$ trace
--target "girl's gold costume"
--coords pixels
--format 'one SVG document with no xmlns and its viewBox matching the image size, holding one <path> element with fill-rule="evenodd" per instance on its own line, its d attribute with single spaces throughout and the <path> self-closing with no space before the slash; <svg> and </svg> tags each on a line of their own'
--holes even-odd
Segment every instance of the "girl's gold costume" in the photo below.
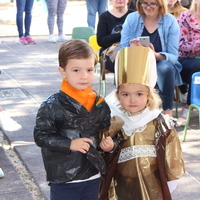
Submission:
<svg viewBox="0 0 200 200">
<path fill-rule="evenodd" d="M 185 172 L 180 141 L 172 122 L 163 118 L 159 110 L 156 109 L 151 111 L 147 108 L 141 113 L 135 116 L 128 116 L 127 112 L 122 110 L 116 96 L 115 91 L 106 98 L 108 104 L 111 109 L 111 116 L 118 116 L 125 121 L 125 123 L 121 130 L 124 139 L 121 144 L 121 148 L 122 148 L 117 166 L 113 179 L 112 187 L 110 190 L 110 200 L 170 200 L 171 196 L 170 191 L 176 186 L 176 182 L 181 176 Z"/>
</svg>

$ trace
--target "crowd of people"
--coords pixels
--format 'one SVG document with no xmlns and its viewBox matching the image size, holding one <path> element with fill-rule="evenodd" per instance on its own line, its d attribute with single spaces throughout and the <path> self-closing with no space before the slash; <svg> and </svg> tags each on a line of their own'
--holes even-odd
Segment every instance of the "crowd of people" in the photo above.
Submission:
<svg viewBox="0 0 200 200">
<path fill-rule="evenodd" d="M 173 118 L 172 114 L 174 97 L 174 89 L 178 86 L 180 91 L 180 95 L 187 98 L 187 105 L 182 110 L 177 122 L 177 126 L 181 126 L 185 125 L 189 104 L 190 106 L 190 80 L 193 73 L 200 70 L 200 59 L 198 59 L 200 54 L 199 41 L 200 32 L 199 19 L 199 0 L 188 1 L 189 7 L 180 1 L 176 0 L 172 0 L 164 1 L 160 0 L 156 1 L 149 0 L 137 1 L 132 0 L 128 1 L 123 1 L 123 3 L 112 0 L 109 0 L 113 8 L 100 15 L 97 30 L 97 38 L 98 44 L 102 47 L 100 53 L 113 44 L 120 41 L 120 49 L 130 46 L 141 45 L 138 38 L 142 36 L 148 36 L 150 39 L 150 48 L 154 50 L 157 63 L 158 77 L 157 83 L 155 87 L 159 90 L 162 101 L 162 105 L 163 113 Z M 111 62 L 107 55 L 106 64 L 106 70 L 114 72 L 114 63 Z M 112 30 L 116 27 L 121 27 L 118 32 Z M 116 13 L 112 13 L 114 9 Z M 130 13 L 126 13 L 128 9 Z"/>
<path fill-rule="evenodd" d="M 86 1 L 88 26 L 95 28 L 96 18 L 96 13 L 100 14 L 97 26 L 97 42 L 102 48 L 99 53 L 115 43 L 119 42 L 119 50 L 114 64 L 108 61 L 106 69 L 115 73 L 116 83 L 116 89 L 105 98 L 96 93 L 91 86 L 94 80 L 95 65 L 98 63 L 96 54 L 90 45 L 86 42 L 78 39 L 70 40 L 66 37 L 63 31 L 63 15 L 67 5 L 67 0 L 45 0 L 48 12 L 47 22 L 49 30 L 48 42 L 62 41 L 58 57 L 59 71 L 63 79 L 59 91 L 51 96 L 41 104 L 37 114 L 34 129 L 34 136 L 35 142 L 41 149 L 48 182 L 49 182 L 51 199 L 54 200 L 67 198 L 77 200 L 84 199 L 98 200 L 98 192 L 101 174 L 106 175 L 106 164 L 102 157 L 103 153 L 113 153 L 118 145 L 122 146 L 108 194 L 110 199 L 126 200 L 133 199 L 139 200 L 153 199 L 162 200 L 171 198 L 171 192 L 176 188 L 178 179 L 185 173 L 184 162 L 179 137 L 176 131 L 172 115 L 175 86 L 179 86 L 182 93 L 187 93 L 187 102 L 178 119 L 177 125 L 184 125 L 190 103 L 190 82 L 192 74 L 200 70 L 200 6 L 200 0 L 192 0 L 190 8 L 184 8 L 178 0 L 158 0 L 124 1 L 110 0 L 112 8 L 108 9 L 108 0 Z M 33 0 L 17 0 L 17 25 L 19 33 L 19 44 L 37 43 L 30 37 L 31 14 Z M 112 139 L 108 130 L 115 115 L 119 117 L 124 123 Z M 139 38 L 142 36 L 148 37 L 150 42 L 148 47 L 141 44 Z M 56 40 L 54 36 L 54 24 L 56 14 L 59 35 Z M 0 106 L 0 125 L 4 122 L 6 114 Z M 19 130 L 21 126 L 7 115 L 6 121 L 10 120 L 16 125 L 15 130 Z M 23 29 L 23 12 L 25 12 L 25 33 Z M 116 137 L 120 137 L 120 143 L 116 143 Z M 0 179 L 4 175 L 0 167 Z M 6 131 L 6 126 L 1 125 Z"/>
</svg>

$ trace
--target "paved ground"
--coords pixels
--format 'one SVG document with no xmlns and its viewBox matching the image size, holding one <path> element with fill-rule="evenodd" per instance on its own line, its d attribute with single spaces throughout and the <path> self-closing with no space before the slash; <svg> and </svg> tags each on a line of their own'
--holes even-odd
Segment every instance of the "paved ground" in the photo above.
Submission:
<svg viewBox="0 0 200 200">
<path fill-rule="evenodd" d="M 47 97 L 58 90 L 60 86 L 61 77 L 57 70 L 58 65 L 57 58 L 57 53 L 59 48 L 62 43 L 51 44 L 46 41 L 47 35 L 34 34 L 38 44 L 32 45 L 19 45 L 17 35 L 14 31 L 16 27 L 12 25 L 5 25 L 0 24 L 0 68 L 2 72 L 0 76 L 0 90 L 4 89 L 0 96 L 0 103 L 4 109 L 6 109 L 14 119 L 22 125 L 22 130 L 14 132 L 4 132 L 5 135 L 33 178 L 43 194 L 43 199 L 49 199 L 49 188 L 45 179 L 45 173 L 42 161 L 40 150 L 35 144 L 33 138 L 33 129 L 35 121 L 35 117 L 39 106 Z M 193 111 L 192 118 L 186 141 L 182 142 L 182 146 L 186 167 L 186 174 L 180 179 L 179 184 L 173 195 L 173 200 L 200 200 L 200 194 L 200 133 L 198 122 L 197 111 Z M 5 177 L 0 180 L 0 199 L 5 200 L 25 200 L 34 199 L 26 188 L 18 173 L 6 155 L 3 148 L 0 147 L 0 165 L 5 173 Z M 112 74 L 107 75 L 107 94 L 114 89 Z M 38 26 L 34 25 L 34 33 L 45 31 L 45 29 L 42 25 Z M 77 10 L 73 16 L 84 13 L 84 7 L 78 7 L 73 10 Z M 99 79 L 97 74 L 93 87 L 97 90 Z M 183 126 L 177 129 L 180 138 L 182 138 L 183 130 Z M 13 26 L 10 30 L 9 34 L 5 34 L 6 27 Z M 14 89 L 18 92 L 14 93 L 9 89 Z M 2 13 L 0 10 L 0 19 Z M 78 20 L 84 20 L 84 17 Z M 183 106 L 179 103 L 179 107 Z"/>
</svg>

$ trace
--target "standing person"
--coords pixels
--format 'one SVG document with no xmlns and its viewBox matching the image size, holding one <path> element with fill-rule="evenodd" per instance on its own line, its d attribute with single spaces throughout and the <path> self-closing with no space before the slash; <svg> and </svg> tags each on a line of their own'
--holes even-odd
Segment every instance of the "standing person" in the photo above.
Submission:
<svg viewBox="0 0 200 200">
<path fill-rule="evenodd" d="M 112 92 L 105 98 L 111 110 L 111 117 L 118 116 L 125 122 L 121 129 L 121 133 L 119 135 L 122 141 L 120 142 L 121 150 L 113 178 L 113 184 L 110 190 L 110 199 L 115 200 L 171 200 L 171 192 L 177 187 L 177 181 L 185 171 L 180 141 L 173 123 L 169 118 L 162 114 L 159 108 L 161 100 L 158 94 L 154 88 L 157 77 L 155 56 L 153 51 L 146 47 L 133 46 L 122 49 L 119 53 L 116 60 L 117 71 L 116 76 L 117 89 Z"/>
<path fill-rule="evenodd" d="M 181 126 L 185 126 L 189 105 L 191 104 L 190 99 L 191 90 L 190 85 L 191 81 L 191 77 L 193 73 L 200 71 L 200 59 L 195 57 L 200 57 L 200 0 L 193 0 L 190 9 L 180 14 L 178 18 L 178 22 L 180 27 L 181 35 L 180 33 L 179 46 L 179 62 L 182 64 L 183 68 L 181 72 L 181 75 L 184 83 L 188 84 L 189 86 L 186 105 L 182 108 L 181 114 L 178 119 L 177 124 Z"/>
<path fill-rule="evenodd" d="M 93 28 L 95 31 L 96 18 L 96 14 L 97 12 L 99 16 L 100 15 L 108 9 L 108 0 L 86 0 L 87 14 L 87 20 L 88 26 Z"/>
<path fill-rule="evenodd" d="M 141 45 L 139 41 L 138 37 L 143 36 L 149 36 L 151 42 L 150 47 L 154 52 L 157 63 L 157 70 L 158 74 L 157 85 L 156 85 L 159 89 L 162 100 L 163 113 L 172 117 L 172 113 L 174 96 L 174 87 L 182 84 L 182 80 L 180 74 L 182 67 L 178 61 L 178 43 L 180 31 L 176 18 L 167 12 L 167 1 L 163 0 L 142 0 L 137 2 L 137 11 L 128 15 L 125 21 L 123 26 L 121 39 L 120 44 L 120 48 L 136 45 Z"/>
<path fill-rule="evenodd" d="M 179 15 L 181 13 L 187 10 L 188 10 L 188 9 L 182 6 L 179 0 L 168 0 L 167 8 L 168 6 L 168 12 L 175 16 L 177 18 Z"/>
<path fill-rule="evenodd" d="M 54 94 L 44 101 L 39 109 L 36 119 L 36 124 L 34 130 L 34 136 L 36 144 L 42 149 L 42 154 L 47 175 L 47 179 L 50 183 L 51 200 L 71 199 L 76 200 L 86 199 L 89 200 L 98 200 L 98 191 L 100 174 L 99 171 L 103 166 L 99 157 L 96 149 L 100 147 L 105 151 L 113 150 L 114 144 L 110 136 L 100 142 L 99 131 L 110 125 L 110 110 L 104 99 L 92 89 L 91 85 L 94 79 L 94 72 L 97 61 L 96 54 L 90 45 L 81 40 L 71 40 L 61 45 L 59 52 L 59 70 L 63 78 L 61 88 L 59 92 Z"/>
<path fill-rule="evenodd" d="M 48 42 L 54 43 L 58 41 L 61 42 L 68 41 L 67 37 L 63 34 L 63 17 L 67 4 L 67 0 L 45 0 L 47 6 L 48 14 L 47 22 L 48 26 L 49 32 Z M 55 17 L 57 14 L 57 22 L 58 34 L 58 38 L 56 39 L 54 35 L 54 31 Z"/>
<path fill-rule="evenodd" d="M 16 0 L 17 13 L 16 16 L 16 21 L 19 37 L 19 43 L 22 44 L 35 44 L 36 42 L 32 38 L 30 35 L 30 29 L 32 17 L 32 9 L 34 1 L 35 0 Z M 25 17 L 23 22 L 23 14 L 25 11 Z M 23 32 L 24 28 L 25 29 L 25 33 L 24 34 L 24 30 Z"/>
<path fill-rule="evenodd" d="M 113 44 L 119 42 L 120 42 L 121 36 L 122 25 L 124 22 L 126 18 L 129 13 L 133 12 L 132 10 L 127 8 L 127 6 L 128 0 L 119 1 L 117 0 L 110 0 L 112 7 L 110 10 L 106 11 L 100 15 L 98 24 L 97 29 L 97 40 L 98 44 L 102 47 L 100 50 L 100 54 L 107 48 Z M 114 72 L 114 64 L 107 56 L 106 66 L 106 70 L 113 72 Z"/>
</svg>

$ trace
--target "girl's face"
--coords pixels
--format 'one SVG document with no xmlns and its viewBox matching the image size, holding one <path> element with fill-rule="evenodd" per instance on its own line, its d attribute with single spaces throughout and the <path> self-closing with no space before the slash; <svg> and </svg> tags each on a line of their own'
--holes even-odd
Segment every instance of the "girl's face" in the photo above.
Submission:
<svg viewBox="0 0 200 200">
<path fill-rule="evenodd" d="M 142 0 L 141 3 L 141 5 L 146 16 L 149 17 L 153 17 L 158 16 L 159 6 L 156 0 Z"/>
<path fill-rule="evenodd" d="M 167 3 L 168 1 L 168 6 L 172 8 L 173 8 L 175 4 L 177 1 L 178 0 L 168 0 Z"/>
<path fill-rule="evenodd" d="M 79 90 L 85 90 L 87 87 L 92 85 L 94 78 L 94 68 L 95 70 L 94 61 L 94 57 L 92 54 L 89 58 L 81 59 L 70 59 L 67 64 L 65 68 L 66 69 L 59 67 L 59 70 L 63 78 L 66 78 L 69 84 L 73 87 Z"/>
<path fill-rule="evenodd" d="M 118 97 L 120 103 L 124 110 L 128 111 L 132 114 L 130 115 L 137 115 L 138 113 L 139 112 L 145 108 L 148 101 L 148 96 L 149 92 L 147 87 L 141 84 L 133 83 L 127 83 L 119 86 Z"/>
<path fill-rule="evenodd" d="M 110 1 L 113 6 L 113 7 L 118 8 L 122 8 L 127 6 L 128 2 L 128 0 L 110 0 Z"/>
</svg>

